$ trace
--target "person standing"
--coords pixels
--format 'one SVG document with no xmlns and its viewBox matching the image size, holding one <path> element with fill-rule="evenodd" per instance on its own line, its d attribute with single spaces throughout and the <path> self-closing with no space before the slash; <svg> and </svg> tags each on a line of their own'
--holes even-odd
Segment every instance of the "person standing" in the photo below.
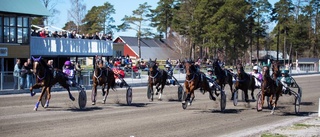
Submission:
<svg viewBox="0 0 320 137">
<path fill-rule="evenodd" d="M 77 63 L 76 61 L 75 67 L 77 78 L 77 82 L 78 84 L 82 84 L 82 76 L 81 71 L 82 73 L 83 68 L 81 68 L 81 65 L 79 61 Z"/>
<path fill-rule="evenodd" d="M 27 67 L 28 69 L 28 63 L 26 62 L 24 62 L 24 64 L 21 69 L 20 74 L 20 89 L 24 90 L 24 89 L 26 86 L 26 80 L 28 71 Z"/>
<path fill-rule="evenodd" d="M 20 90 L 20 85 L 19 80 L 20 82 L 19 78 L 20 80 L 20 70 L 21 72 L 20 65 L 20 59 L 16 59 L 16 63 L 14 67 L 14 71 L 13 74 L 14 78 L 14 82 L 13 89 L 17 89 Z"/>
<path fill-rule="evenodd" d="M 30 88 L 33 84 L 34 83 L 33 80 L 34 79 L 33 76 L 33 66 L 30 58 L 28 58 L 27 61 L 27 65 L 26 70 L 27 68 L 26 84 L 27 88 Z"/>
</svg>

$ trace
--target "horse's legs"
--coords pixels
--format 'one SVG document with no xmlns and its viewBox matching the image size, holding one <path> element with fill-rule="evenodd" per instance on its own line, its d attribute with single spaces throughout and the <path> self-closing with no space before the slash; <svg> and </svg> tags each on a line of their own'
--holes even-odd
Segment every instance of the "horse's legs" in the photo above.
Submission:
<svg viewBox="0 0 320 137">
<path fill-rule="evenodd" d="M 252 89 L 251 92 L 252 99 L 255 100 L 254 95 L 254 89 Z"/>
<path fill-rule="evenodd" d="M 191 106 L 194 99 L 195 98 L 194 89 L 190 90 L 190 94 L 189 92 L 190 96 L 190 100 L 188 105 L 190 105 Z"/>
<path fill-rule="evenodd" d="M 96 99 L 97 89 L 97 85 L 94 83 L 92 87 L 92 94 L 91 95 L 92 105 L 95 105 Z"/>
<path fill-rule="evenodd" d="M 158 95 L 158 93 L 160 89 L 159 90 L 160 83 L 157 83 L 156 86 L 156 91 L 157 89 L 156 95 Z"/>
<path fill-rule="evenodd" d="M 162 83 L 161 85 L 159 98 L 157 99 L 162 100 L 161 98 L 162 96 L 163 91 L 165 84 L 166 83 Z M 159 91 L 158 89 L 157 93 Z"/>
<path fill-rule="evenodd" d="M 33 96 L 36 94 L 33 90 L 34 89 L 38 89 L 42 87 L 43 85 L 43 83 L 38 83 L 34 84 L 31 88 L 30 86 L 30 95 Z"/>
<path fill-rule="evenodd" d="M 35 111 L 37 111 L 39 105 L 42 98 L 44 92 L 46 91 L 47 87 L 43 87 L 40 95 L 38 99 L 38 103 L 37 101 L 34 108 Z"/>
<path fill-rule="evenodd" d="M 109 93 L 110 86 L 108 84 L 107 89 L 107 91 L 105 91 L 106 84 L 103 84 L 102 88 L 102 92 L 106 95 L 103 96 L 103 104 L 105 104 L 107 97 Z"/>
<path fill-rule="evenodd" d="M 249 103 L 248 93 L 248 89 L 246 89 L 244 90 L 245 96 L 245 102 Z"/>
<path fill-rule="evenodd" d="M 47 98 L 46 103 L 44 107 L 46 108 L 49 107 L 49 102 L 51 98 L 51 87 L 49 87 L 49 89 L 48 87 L 46 91 L 47 93 Z"/>
</svg>

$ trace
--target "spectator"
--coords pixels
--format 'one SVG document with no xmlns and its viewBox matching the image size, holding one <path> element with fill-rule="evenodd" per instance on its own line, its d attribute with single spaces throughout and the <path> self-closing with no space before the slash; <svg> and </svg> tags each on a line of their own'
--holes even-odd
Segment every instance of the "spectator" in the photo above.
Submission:
<svg viewBox="0 0 320 137">
<path fill-rule="evenodd" d="M 20 65 L 20 59 L 16 59 L 16 63 L 14 67 L 14 71 L 13 74 L 14 78 L 14 82 L 13 89 L 17 89 L 17 87 L 19 91 L 21 87 L 20 86 L 19 80 L 20 76 L 20 70 L 21 72 Z"/>
<path fill-rule="evenodd" d="M 52 37 L 56 38 L 60 37 L 58 35 L 58 32 L 56 30 L 53 34 L 52 32 Z"/>
<path fill-rule="evenodd" d="M 26 66 L 27 72 L 27 76 L 26 80 L 27 84 L 26 84 L 28 89 L 29 88 L 33 85 L 33 66 L 30 58 L 28 58 L 27 61 L 27 68 Z"/>
<path fill-rule="evenodd" d="M 82 80 L 82 76 L 81 71 L 82 73 L 83 68 L 81 68 L 81 65 L 79 61 L 77 63 L 76 61 L 75 67 L 77 79 L 77 83 L 80 84 L 81 84 Z"/>
<path fill-rule="evenodd" d="M 93 35 L 93 39 L 96 40 L 100 40 L 99 35 L 99 33 L 97 31 L 95 35 Z"/>
<path fill-rule="evenodd" d="M 68 38 L 72 38 L 72 39 L 76 38 L 76 31 L 74 30 L 73 29 L 72 33 L 69 34 Z"/>
<path fill-rule="evenodd" d="M 112 41 L 112 35 L 110 34 L 109 33 L 106 39 Z"/>
<path fill-rule="evenodd" d="M 26 62 L 24 62 L 24 64 L 21 69 L 20 74 L 20 89 L 24 90 L 24 89 L 26 86 L 26 81 L 28 69 L 27 70 L 28 66 L 28 63 Z"/>
<path fill-rule="evenodd" d="M 46 34 L 45 29 L 41 29 L 43 30 L 40 32 L 40 37 L 45 38 L 46 38 Z"/>
</svg>

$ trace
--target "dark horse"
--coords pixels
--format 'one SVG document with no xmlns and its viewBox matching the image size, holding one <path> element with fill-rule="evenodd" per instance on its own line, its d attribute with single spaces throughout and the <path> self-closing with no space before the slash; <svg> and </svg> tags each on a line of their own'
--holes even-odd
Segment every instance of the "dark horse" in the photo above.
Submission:
<svg viewBox="0 0 320 137">
<path fill-rule="evenodd" d="M 40 102 L 45 91 L 46 93 L 47 91 L 47 98 L 46 102 L 45 107 L 48 107 L 50 98 L 51 98 L 51 90 L 52 86 L 58 83 L 63 87 L 68 90 L 69 96 L 69 98 L 73 101 L 75 100 L 70 91 L 69 85 L 67 83 L 67 79 L 62 71 L 57 69 L 53 72 L 48 66 L 44 60 L 41 57 L 37 58 L 32 57 L 33 61 L 34 61 L 33 66 L 33 72 L 36 76 L 36 84 L 35 84 L 31 87 L 30 88 L 30 92 L 31 96 L 34 96 L 36 93 L 32 90 L 34 89 L 38 89 L 42 87 L 42 90 L 34 109 L 35 110 L 37 110 Z"/>
<path fill-rule="evenodd" d="M 190 62 L 185 62 L 186 75 L 186 79 L 184 83 L 185 89 L 185 95 L 182 103 L 183 105 L 183 106 L 187 105 L 184 103 L 188 102 L 188 105 L 191 105 L 195 97 L 194 90 L 201 88 L 205 91 L 208 91 L 213 100 L 216 100 L 211 91 L 211 89 L 204 73 L 202 72 L 198 72 L 196 68 L 193 63 L 194 62 L 188 61 Z M 187 107 L 182 107 L 185 109 Z"/>
<path fill-rule="evenodd" d="M 241 89 L 243 92 L 244 90 L 245 97 L 245 101 L 248 102 L 249 102 L 248 91 L 249 90 L 253 91 L 251 93 L 251 94 L 253 101 L 254 99 L 254 91 L 256 87 L 255 84 L 255 80 L 253 76 L 246 73 L 244 70 L 243 66 L 240 64 L 238 64 L 237 67 L 237 78 L 234 86 L 235 90 L 235 91 Z"/>
<path fill-rule="evenodd" d="M 276 79 L 279 72 L 279 67 L 278 63 L 274 62 L 273 61 L 272 68 L 273 72 L 271 76 L 270 73 L 269 66 L 264 66 L 263 71 L 263 81 L 261 87 L 261 105 L 258 104 L 257 109 L 259 111 L 261 111 L 264 103 L 265 96 L 270 97 L 269 104 L 272 105 L 272 109 L 271 114 L 274 114 L 274 110 L 277 104 L 278 99 L 282 92 L 282 86 L 281 82 Z M 272 99 L 275 97 L 275 100 Z"/>
<path fill-rule="evenodd" d="M 151 97 L 150 101 L 153 101 L 153 96 L 154 92 L 153 90 L 153 86 L 156 85 L 156 90 L 157 90 L 156 94 L 157 96 L 160 90 L 159 98 L 158 96 L 158 100 L 163 100 L 161 99 L 163 91 L 163 90 L 166 84 L 167 76 L 168 78 L 168 73 L 165 71 L 161 69 L 158 69 L 158 66 L 156 60 L 157 60 L 156 58 L 153 62 L 150 58 L 148 64 L 149 71 L 148 86 L 150 89 L 150 91 Z"/>
<path fill-rule="evenodd" d="M 95 67 L 92 79 L 93 80 L 92 93 L 91 97 L 92 103 L 92 105 L 95 105 L 96 101 L 97 90 L 97 86 L 101 86 L 102 88 L 102 96 L 104 97 L 103 99 L 103 103 L 105 103 L 108 95 L 109 94 L 109 90 L 110 88 L 114 89 L 115 87 L 115 83 L 114 72 L 108 67 L 104 67 L 103 65 L 103 61 L 104 60 L 101 59 L 97 60 L 97 66 Z M 105 87 L 107 86 L 107 91 L 105 91 Z"/>
<path fill-rule="evenodd" d="M 220 87 L 224 90 L 225 85 L 228 84 L 229 84 L 229 86 L 232 94 L 233 90 L 233 79 L 234 75 L 230 70 L 224 69 L 224 70 L 220 67 L 219 63 L 219 59 L 216 59 L 213 64 L 214 72 L 217 78 L 216 82 L 218 83 Z M 233 99 L 233 95 L 232 98 L 230 99 Z"/>
</svg>

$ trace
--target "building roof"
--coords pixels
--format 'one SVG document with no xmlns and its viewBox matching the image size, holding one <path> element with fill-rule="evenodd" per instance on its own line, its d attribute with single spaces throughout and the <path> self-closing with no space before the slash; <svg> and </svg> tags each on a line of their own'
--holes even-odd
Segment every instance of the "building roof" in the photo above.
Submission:
<svg viewBox="0 0 320 137">
<path fill-rule="evenodd" d="M 174 51 L 176 50 L 166 42 L 166 40 L 155 39 L 145 38 L 141 38 L 141 46 L 140 44 L 141 50 L 141 58 L 148 59 L 150 58 L 155 59 L 153 58 L 161 59 L 165 59 L 169 58 L 174 59 L 178 59 L 180 58 L 180 54 Z M 138 54 L 139 52 L 138 41 L 137 37 L 121 36 L 117 37 L 119 38 L 125 43 L 130 46 L 132 50 L 133 50 Z"/>
<path fill-rule="evenodd" d="M 259 59 L 265 59 L 267 58 L 272 59 L 277 59 L 277 51 L 272 51 L 260 50 L 259 53 Z M 283 53 L 281 52 L 279 52 L 279 60 L 283 60 Z M 256 58 L 257 54 L 256 53 L 258 52 L 254 51 L 253 50 L 253 55 L 252 53 L 253 58 Z M 285 59 L 289 59 L 289 55 L 287 53 Z"/>
<path fill-rule="evenodd" d="M 31 15 L 36 16 L 51 16 L 50 12 L 45 8 L 39 0 L 1 0 L 0 8 L 0 12 L 14 13 Z"/>
<path fill-rule="evenodd" d="M 314 63 L 319 62 L 319 58 L 299 58 L 298 61 L 299 65 L 301 63 Z"/>
</svg>

